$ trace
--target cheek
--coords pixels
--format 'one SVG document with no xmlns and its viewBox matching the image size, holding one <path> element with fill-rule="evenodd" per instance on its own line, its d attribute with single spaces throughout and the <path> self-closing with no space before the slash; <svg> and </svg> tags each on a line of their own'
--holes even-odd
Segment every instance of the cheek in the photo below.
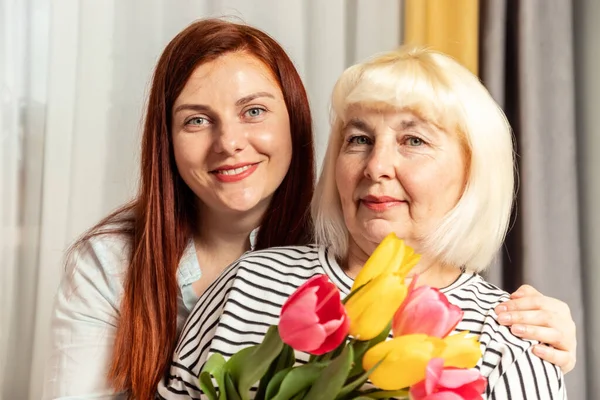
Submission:
<svg viewBox="0 0 600 400">
<path fill-rule="evenodd" d="M 335 180 L 342 204 L 354 203 L 354 194 L 359 183 L 362 170 L 359 163 L 351 157 L 341 154 L 336 161 L 335 170 Z"/>
<path fill-rule="evenodd" d="M 280 122 L 278 123 L 266 124 L 262 126 L 257 126 L 254 132 L 252 132 L 252 145 L 258 153 L 265 155 L 269 158 L 271 164 L 281 167 L 277 175 L 285 175 L 289 168 L 292 156 L 292 142 L 289 124 Z"/>
<path fill-rule="evenodd" d="M 181 173 L 190 168 L 195 168 L 204 164 L 206 160 L 207 150 L 211 146 L 210 142 L 196 135 L 180 134 L 176 134 L 173 139 L 173 147 L 176 164 Z"/>
<path fill-rule="evenodd" d="M 444 215 L 456 205 L 461 196 L 464 189 L 465 173 L 462 164 L 458 162 L 454 158 L 453 162 L 441 163 L 428 163 L 415 168 L 407 168 L 399 173 L 401 183 L 409 198 L 411 198 L 414 204 L 422 206 L 424 212 L 433 213 L 439 216 Z"/>
</svg>

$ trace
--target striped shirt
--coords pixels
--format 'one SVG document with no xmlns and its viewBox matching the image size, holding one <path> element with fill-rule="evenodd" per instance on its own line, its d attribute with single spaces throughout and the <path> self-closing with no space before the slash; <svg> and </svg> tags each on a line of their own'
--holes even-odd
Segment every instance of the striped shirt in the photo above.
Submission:
<svg viewBox="0 0 600 400">
<path fill-rule="evenodd" d="M 200 298 L 185 324 L 175 350 L 171 364 L 158 388 L 158 397 L 165 399 L 202 399 L 198 378 L 204 363 L 212 353 L 220 353 L 227 358 L 241 349 L 261 342 L 269 326 L 277 324 L 281 307 L 288 297 L 309 278 L 317 274 L 326 274 L 344 296 L 348 294 L 353 283 L 326 248 L 315 246 L 297 246 L 276 248 L 249 253 L 230 266 L 207 290 Z M 476 367 L 489 380 L 484 399 L 567 399 L 563 375 L 559 367 L 544 361 L 532 354 L 532 347 L 536 342 L 515 337 L 507 327 L 498 324 L 493 310 L 497 304 L 508 299 L 508 294 L 482 279 L 478 274 L 462 273 L 454 283 L 441 290 L 451 302 L 464 310 L 464 317 L 455 331 L 469 331 L 479 337 L 483 356 Z M 305 362 L 308 356 L 298 351 L 298 362 Z"/>
</svg>

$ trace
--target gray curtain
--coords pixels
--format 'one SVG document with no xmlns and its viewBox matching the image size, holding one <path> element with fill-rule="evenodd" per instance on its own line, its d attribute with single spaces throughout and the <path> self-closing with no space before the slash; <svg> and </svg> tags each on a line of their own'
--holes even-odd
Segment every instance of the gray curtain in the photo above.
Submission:
<svg viewBox="0 0 600 400">
<path fill-rule="evenodd" d="M 594 339 L 600 337 L 600 210 L 598 206 L 600 202 L 600 111 L 600 25 L 598 21 L 600 14 L 600 0 L 574 0 L 576 111 L 576 123 L 578 148 L 580 222 L 584 286 L 586 345 L 588 389 L 589 398 L 596 398 L 600 392 L 600 349 Z"/>
<path fill-rule="evenodd" d="M 573 4 L 565 0 L 481 0 L 480 62 L 482 79 L 498 102 L 502 105 L 514 130 L 519 176 L 519 185 L 513 223 L 497 266 L 491 272 L 490 279 L 510 292 L 523 283 L 531 284 L 545 294 L 562 300 L 568 303 L 578 328 L 578 364 L 566 378 L 570 400 L 587 400 L 586 373 L 586 356 L 584 315 L 583 268 L 581 261 L 577 154 L 576 150 L 577 138 L 575 107 L 575 93 Z"/>
</svg>

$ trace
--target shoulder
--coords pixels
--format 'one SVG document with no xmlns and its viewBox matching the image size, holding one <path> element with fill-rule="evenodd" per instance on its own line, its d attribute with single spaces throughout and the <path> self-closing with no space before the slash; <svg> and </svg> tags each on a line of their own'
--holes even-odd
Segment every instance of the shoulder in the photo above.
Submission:
<svg viewBox="0 0 600 400">
<path fill-rule="evenodd" d="M 482 335 L 484 326 L 491 323 L 496 320 L 496 315 L 493 309 L 500 303 L 509 299 L 508 293 L 487 282 L 480 276 L 476 274 L 466 273 L 460 276 L 455 283 L 443 291 L 451 303 L 460 307 L 464 313 L 464 318 L 456 329 L 461 330 L 467 330 L 475 334 Z"/>
<path fill-rule="evenodd" d="M 320 254 L 324 253 L 324 247 L 316 245 L 299 245 L 295 246 L 290 246 L 274 247 L 245 253 L 237 262 L 249 262 L 267 259 L 273 260 L 276 262 L 286 262 L 292 260 L 300 262 L 305 261 L 313 261 L 318 259 Z"/>
<path fill-rule="evenodd" d="M 315 245 L 309 245 L 307 246 L 294 246 L 276 247 L 249 252 L 245 254 L 233 264 L 235 267 L 243 269 L 247 267 L 254 269 L 268 268 L 275 269 L 289 273 L 293 273 L 293 271 L 311 270 L 319 267 L 324 254 L 325 254 L 325 248 Z"/>
<path fill-rule="evenodd" d="M 63 279 L 61 290 L 66 294 L 74 294 L 75 291 L 95 288 L 104 292 L 111 293 L 111 297 L 116 296 L 122 291 L 123 283 L 130 260 L 131 248 L 131 243 L 127 235 L 115 233 L 103 233 L 76 243 L 67 254 Z"/>
<path fill-rule="evenodd" d="M 531 350 L 536 341 L 524 339 L 514 336 L 508 327 L 499 324 L 494 310 L 497 305 L 509 299 L 509 294 L 505 291 L 490 283 L 485 281 L 481 276 L 473 274 L 463 274 L 462 282 L 446 293 L 450 302 L 460 306 L 464 312 L 464 317 L 457 327 L 458 332 L 466 330 L 479 336 L 482 352 L 482 357 L 478 365 L 481 372 L 488 380 L 487 394 L 498 394 L 502 393 L 513 398 L 525 398 L 525 393 L 545 393 L 554 395 L 560 391 L 563 384 L 561 371 L 555 366 L 540 359 L 532 354 Z M 540 374 L 544 374 L 544 383 L 542 388 L 540 382 Z M 531 398 L 548 398 L 543 395 Z"/>
</svg>

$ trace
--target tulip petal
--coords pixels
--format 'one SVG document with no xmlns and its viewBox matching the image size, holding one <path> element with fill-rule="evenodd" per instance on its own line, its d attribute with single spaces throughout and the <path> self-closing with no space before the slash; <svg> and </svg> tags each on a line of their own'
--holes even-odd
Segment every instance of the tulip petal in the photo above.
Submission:
<svg viewBox="0 0 600 400">
<path fill-rule="evenodd" d="M 426 368 L 429 362 L 444 345 L 440 339 L 428 337 L 424 335 L 406 335 L 382 342 L 369 349 L 363 358 L 363 369 L 368 370 L 376 365 L 379 361 L 384 360 L 373 372 L 370 376 L 371 381 L 378 387 L 385 390 L 397 390 L 414 385 L 425 378 Z"/>
<path fill-rule="evenodd" d="M 426 369 L 425 388 L 427 394 L 433 393 L 434 389 L 438 384 L 438 382 L 442 374 L 443 368 L 444 360 L 440 358 L 435 358 L 430 360 L 428 364 Z"/>
<path fill-rule="evenodd" d="M 307 325 L 293 329 L 285 329 L 282 331 L 280 324 L 280 334 L 282 341 L 286 343 L 296 350 L 312 353 L 316 349 L 317 349 L 322 345 L 326 338 L 325 331 L 321 325 L 315 324 L 313 325 Z"/>
<path fill-rule="evenodd" d="M 312 354 L 320 355 L 331 351 L 339 346 L 347 337 L 350 323 L 348 318 L 345 314 L 337 330 L 327 335 L 325 340 L 320 347 L 312 352 Z"/>
<path fill-rule="evenodd" d="M 461 332 L 461 333 L 449 336 L 443 339 L 446 346 L 439 357 L 443 358 L 446 367 L 469 368 L 475 367 L 479 361 L 482 355 L 480 344 L 476 337 L 465 337 L 469 332 Z"/>
<path fill-rule="evenodd" d="M 438 385 L 448 388 L 454 389 L 468 384 L 477 380 L 481 375 L 478 370 L 470 369 L 458 369 L 448 368 L 443 371 L 438 381 Z"/>
<path fill-rule="evenodd" d="M 350 334 L 356 338 L 362 340 L 369 340 L 379 335 L 392 319 L 396 311 L 406 295 L 407 290 L 402 278 L 394 275 L 380 275 L 368 284 L 360 291 L 350 298 L 346 304 L 347 313 L 350 320 Z"/>
<path fill-rule="evenodd" d="M 337 287 L 331 283 L 330 283 L 319 288 L 317 296 L 320 300 L 316 308 L 316 312 L 320 320 L 324 321 L 332 319 L 339 318 L 340 314 L 344 311 L 343 305 L 340 298 L 340 293 Z"/>
<path fill-rule="evenodd" d="M 373 252 L 360 271 L 356 278 L 355 278 L 352 290 L 353 291 L 362 286 L 383 273 L 388 269 L 393 268 L 392 261 L 395 255 L 398 251 L 401 243 L 404 243 L 393 233 L 389 233 L 382 241 Z"/>
<path fill-rule="evenodd" d="M 279 322 L 279 333 L 282 340 L 293 348 L 302 351 L 309 351 L 320 346 L 325 339 L 325 331 L 323 327 L 318 324 L 319 320 L 314 311 L 317 302 L 316 287 L 307 287 L 295 297 L 295 301 L 288 304 L 285 312 L 282 311 Z"/>
<path fill-rule="evenodd" d="M 427 397 L 422 400 L 466 400 L 461 396 L 453 392 L 450 392 L 446 391 L 444 392 L 440 392 L 428 395 Z M 419 400 L 417 399 L 411 399 L 414 400 Z"/>
<path fill-rule="evenodd" d="M 297 288 L 295 292 L 291 294 L 283 305 L 281 310 L 281 314 L 284 313 L 289 305 L 295 303 L 297 298 L 303 295 L 305 291 L 310 289 L 317 288 L 328 283 L 333 285 L 329 280 L 327 276 L 323 274 L 319 274 L 312 277 L 299 287 Z"/>
<path fill-rule="evenodd" d="M 453 390 L 457 394 L 464 400 L 480 400 L 481 396 L 484 392 L 487 385 L 487 381 L 485 377 L 480 376 L 477 380 L 473 382 Z"/>
<path fill-rule="evenodd" d="M 428 393 L 426 389 L 426 379 L 423 380 L 413 385 L 410 389 L 410 399 L 415 400 L 427 399 L 426 398 L 428 394 Z"/>
<path fill-rule="evenodd" d="M 415 279 L 410 286 L 408 295 L 400 308 L 394 316 L 393 329 L 394 336 L 421 333 L 442 338 L 452 332 L 463 316 L 462 310 L 456 305 L 450 304 L 446 296 L 437 289 L 425 286 L 414 289 Z"/>
<path fill-rule="evenodd" d="M 335 320 L 330 320 L 323 324 L 321 324 L 327 336 L 328 335 L 329 335 L 336 331 L 342 324 L 343 323 L 343 319 L 337 319 Z"/>
</svg>

